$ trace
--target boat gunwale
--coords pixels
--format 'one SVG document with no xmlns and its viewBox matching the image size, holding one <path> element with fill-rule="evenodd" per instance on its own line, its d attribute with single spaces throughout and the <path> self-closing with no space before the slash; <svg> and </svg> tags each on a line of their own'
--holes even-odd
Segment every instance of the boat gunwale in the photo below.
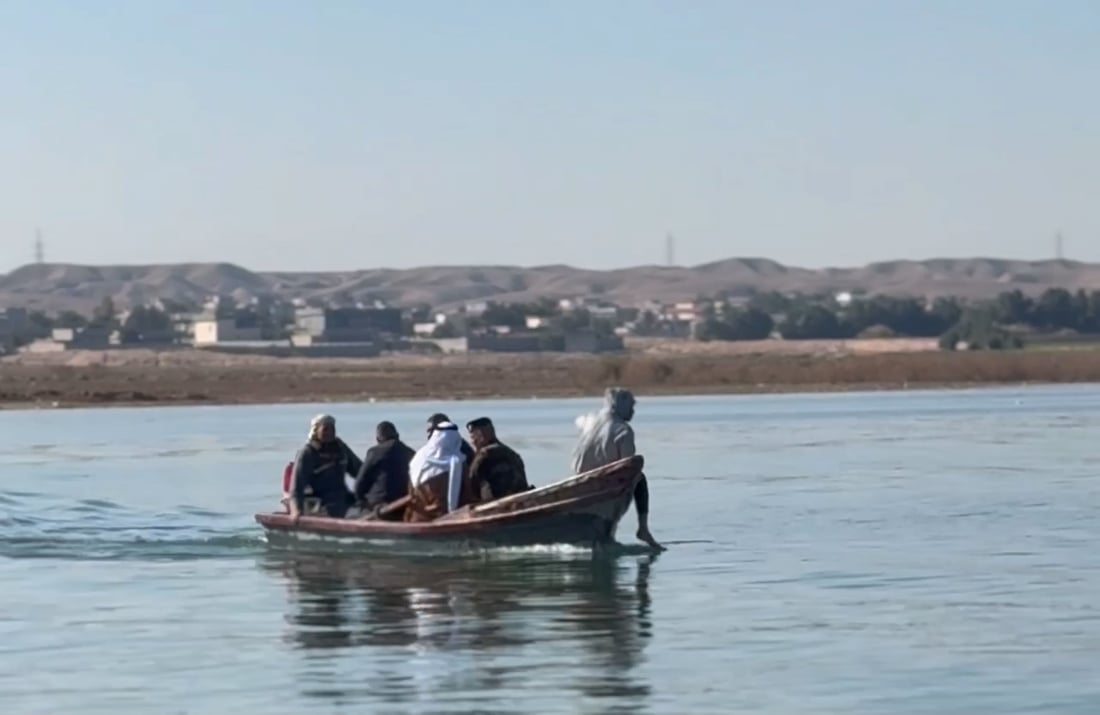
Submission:
<svg viewBox="0 0 1100 715">
<path fill-rule="evenodd" d="M 538 488 L 509 495 L 486 503 L 473 505 L 466 513 L 476 517 L 479 513 L 494 510 L 502 506 L 506 506 L 515 502 L 538 497 L 592 481 L 596 481 L 612 476 L 629 469 L 635 469 L 635 480 L 644 467 L 644 458 L 640 455 L 633 455 L 602 466 L 546 485 Z M 449 515 L 444 515 L 439 519 L 447 519 Z M 544 502 L 549 505 L 554 502 Z"/>
<path fill-rule="evenodd" d="M 642 474 L 642 459 L 640 455 L 620 460 L 583 474 L 574 476 L 539 489 L 508 496 L 484 505 L 488 507 L 531 498 L 533 492 L 559 490 L 575 479 L 580 484 L 606 477 L 619 477 L 624 472 L 631 472 L 629 477 L 619 479 L 607 488 L 575 497 L 555 500 L 512 511 L 479 515 L 471 510 L 445 515 L 431 522 L 413 522 L 353 519 L 311 516 L 301 516 L 296 525 L 292 523 L 289 514 L 276 512 L 256 513 L 255 520 L 265 528 L 288 533 L 301 532 L 313 534 L 357 536 L 398 535 L 417 536 L 446 535 L 478 532 L 510 522 L 522 522 L 541 515 L 550 515 L 616 499 L 632 499 L 634 486 Z"/>
</svg>

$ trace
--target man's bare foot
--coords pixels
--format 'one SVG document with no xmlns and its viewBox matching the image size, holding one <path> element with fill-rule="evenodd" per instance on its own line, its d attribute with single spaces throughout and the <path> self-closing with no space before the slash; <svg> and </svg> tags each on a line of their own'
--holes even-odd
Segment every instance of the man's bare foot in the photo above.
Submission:
<svg viewBox="0 0 1100 715">
<path fill-rule="evenodd" d="M 648 529 L 639 529 L 636 533 L 636 537 L 640 540 L 646 543 L 651 547 L 658 550 L 666 550 L 666 548 L 659 544 L 651 534 Z"/>
</svg>

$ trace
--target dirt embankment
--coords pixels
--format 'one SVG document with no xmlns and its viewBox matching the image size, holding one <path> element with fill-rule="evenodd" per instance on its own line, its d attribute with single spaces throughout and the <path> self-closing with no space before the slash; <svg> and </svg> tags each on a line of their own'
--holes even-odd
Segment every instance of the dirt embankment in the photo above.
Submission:
<svg viewBox="0 0 1100 715">
<path fill-rule="evenodd" d="M 1057 382 L 1100 382 L 1100 351 L 1043 352 L 1039 351 L 945 353 L 914 343 L 886 349 L 888 341 L 837 341 L 798 351 L 779 349 L 779 344 L 714 344 L 687 351 L 681 343 L 633 345 L 631 354 L 615 356 L 538 355 L 398 356 L 359 360 L 266 358 L 191 351 L 97 351 L 11 356 L 0 361 L 0 408 L 55 406 L 158 404 L 225 404 L 406 399 L 465 399 L 507 397 L 591 396 L 613 383 L 629 386 L 641 394 L 682 394 L 881 389 Z"/>
</svg>

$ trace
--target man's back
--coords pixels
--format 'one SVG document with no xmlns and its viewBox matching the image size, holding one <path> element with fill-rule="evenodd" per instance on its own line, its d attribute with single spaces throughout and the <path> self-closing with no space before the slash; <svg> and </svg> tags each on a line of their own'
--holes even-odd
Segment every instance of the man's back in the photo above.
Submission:
<svg viewBox="0 0 1100 715">
<path fill-rule="evenodd" d="M 523 460 L 517 452 L 501 442 L 497 441 L 478 449 L 470 467 L 470 480 L 474 493 L 484 500 L 499 498 L 528 490 L 528 485 Z"/>
<path fill-rule="evenodd" d="M 603 411 L 582 435 L 573 453 L 572 466 L 574 474 L 581 474 L 635 454 L 635 447 L 633 430 L 629 423 L 608 411 Z"/>
<path fill-rule="evenodd" d="M 416 452 L 399 439 L 390 439 L 375 445 L 368 449 L 364 464 L 356 482 L 356 497 L 364 501 L 372 508 L 381 504 L 393 501 L 406 495 L 408 491 L 409 471 L 409 463 Z"/>
</svg>

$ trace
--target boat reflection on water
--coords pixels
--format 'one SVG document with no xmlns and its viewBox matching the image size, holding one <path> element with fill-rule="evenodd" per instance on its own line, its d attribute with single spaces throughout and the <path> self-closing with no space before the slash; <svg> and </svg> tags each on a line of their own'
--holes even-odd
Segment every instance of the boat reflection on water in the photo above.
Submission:
<svg viewBox="0 0 1100 715">
<path fill-rule="evenodd" d="M 345 706 L 446 703 L 448 712 L 547 712 L 575 699 L 593 699 L 597 712 L 643 712 L 651 689 L 636 673 L 650 635 L 648 581 L 655 556 L 616 558 L 585 553 L 506 553 L 466 557 L 324 556 L 269 552 L 260 558 L 261 569 L 284 578 L 288 589 L 287 642 L 303 655 L 296 689 L 307 698 Z"/>
</svg>

